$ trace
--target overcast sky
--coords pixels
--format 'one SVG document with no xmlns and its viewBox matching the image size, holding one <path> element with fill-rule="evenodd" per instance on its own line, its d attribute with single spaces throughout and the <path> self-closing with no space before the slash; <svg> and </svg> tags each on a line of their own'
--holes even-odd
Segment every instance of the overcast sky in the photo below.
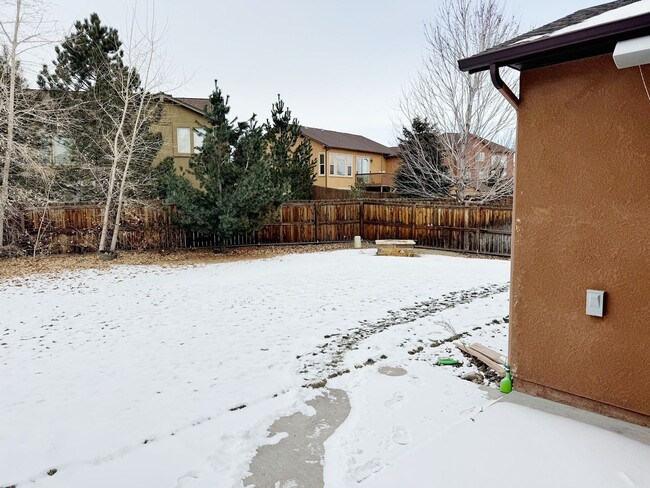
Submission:
<svg viewBox="0 0 650 488">
<path fill-rule="evenodd" d="M 166 90 L 175 96 L 208 97 L 217 78 L 222 90 L 231 97 L 232 114 L 246 119 L 255 112 L 262 121 L 269 116 L 270 107 L 279 93 L 303 125 L 360 134 L 387 145 L 395 143 L 394 123 L 399 117 L 397 104 L 403 90 L 418 70 L 424 47 L 423 24 L 433 18 L 437 0 L 193 0 L 155 0 L 155 13 L 159 26 L 166 27 L 164 47 L 169 64 L 174 68 Z M 133 0 L 51 0 L 46 18 L 56 21 L 61 36 L 70 30 L 75 20 L 84 18 L 96 11 L 104 23 L 125 31 L 134 4 Z M 524 30 L 549 22 L 579 9 L 603 2 L 598 0 L 507 0 L 507 10 L 519 18 Z M 35 52 L 36 61 L 49 62 L 54 58 L 54 49 L 51 45 L 47 50 Z M 147 0 L 139 0 L 138 7 L 143 14 Z"/>
</svg>

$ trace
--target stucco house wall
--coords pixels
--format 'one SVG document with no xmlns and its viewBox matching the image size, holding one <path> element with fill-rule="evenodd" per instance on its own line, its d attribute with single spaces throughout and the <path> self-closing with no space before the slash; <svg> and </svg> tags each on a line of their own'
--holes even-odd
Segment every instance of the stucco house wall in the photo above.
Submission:
<svg viewBox="0 0 650 488">
<path fill-rule="evenodd" d="M 163 139 L 163 144 L 154 162 L 155 165 L 167 157 L 173 157 L 174 161 L 174 166 L 179 173 L 188 169 L 188 163 L 194 149 L 195 142 L 195 137 L 194 129 L 199 129 L 203 126 L 207 125 L 207 119 L 201 114 L 194 110 L 168 100 L 164 100 L 162 114 L 159 123 L 152 127 L 152 131 L 160 131 Z M 178 128 L 186 129 L 190 129 L 191 138 L 190 140 L 191 152 L 183 152 L 179 151 Z"/>
<path fill-rule="evenodd" d="M 516 388 L 650 426 L 650 288 L 650 130 L 650 104 L 637 67 L 618 70 L 609 54 L 521 72 L 513 239 L 510 350 Z M 606 290 L 604 318 L 586 316 L 586 289 Z M 650 81 L 650 65 L 642 68 Z"/>
<path fill-rule="evenodd" d="M 385 156 L 381 154 L 328 147 L 327 148 L 319 142 L 308 138 L 312 147 L 312 158 L 316 160 L 316 164 L 314 168 L 316 176 L 315 185 L 323 187 L 349 190 L 355 183 L 358 172 L 358 158 L 364 157 L 369 159 L 369 173 L 376 173 L 387 172 L 387 166 Z M 352 176 L 342 176 L 330 174 L 330 164 L 333 164 L 333 157 L 338 154 L 347 155 L 352 157 Z M 325 159 L 325 174 L 321 174 L 321 154 Z"/>
</svg>

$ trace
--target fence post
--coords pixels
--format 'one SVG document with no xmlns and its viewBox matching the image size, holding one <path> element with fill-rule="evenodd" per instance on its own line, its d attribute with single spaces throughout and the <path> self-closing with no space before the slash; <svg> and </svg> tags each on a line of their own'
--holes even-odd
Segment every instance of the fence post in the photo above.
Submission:
<svg viewBox="0 0 650 488">
<path fill-rule="evenodd" d="M 416 239 L 416 204 L 414 203 L 411 208 L 411 218 L 412 222 L 411 229 L 411 239 L 414 240 Z"/>
<path fill-rule="evenodd" d="M 314 240 L 317 244 L 319 242 L 318 229 L 318 220 L 319 210 L 320 204 L 316 202 L 313 203 L 314 207 Z"/>
<path fill-rule="evenodd" d="M 362 239 L 365 240 L 364 229 L 364 202 L 360 200 L 359 205 L 359 233 Z"/>
<path fill-rule="evenodd" d="M 280 206 L 280 221 L 279 232 L 280 234 L 279 239 L 281 244 L 284 243 L 283 228 L 283 206 Z"/>
<path fill-rule="evenodd" d="M 476 235 L 477 239 L 477 254 L 481 254 L 481 216 L 482 218 L 481 211 L 481 206 L 479 205 L 476 210 L 477 212 L 477 231 Z"/>
</svg>

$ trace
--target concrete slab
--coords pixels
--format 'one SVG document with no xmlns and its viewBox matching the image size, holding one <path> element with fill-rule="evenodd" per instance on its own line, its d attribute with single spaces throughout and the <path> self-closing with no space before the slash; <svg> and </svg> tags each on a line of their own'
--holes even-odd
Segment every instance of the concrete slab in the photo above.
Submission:
<svg viewBox="0 0 650 488">
<path fill-rule="evenodd" d="M 592 412 L 519 392 L 514 391 L 504 397 L 499 401 L 504 402 L 508 402 L 535 409 L 548 413 L 564 417 L 604 429 L 624 436 L 650 446 L 650 428 L 645 427 L 605 416 Z"/>
<path fill-rule="evenodd" d="M 278 419 L 269 429 L 270 437 L 285 432 L 286 437 L 276 444 L 260 447 L 249 468 L 251 475 L 243 481 L 244 486 L 262 488 L 320 488 L 324 486 L 323 471 L 324 443 L 349 415 L 350 405 L 347 394 L 342 390 L 330 389 L 324 394 L 307 403 L 317 411 L 314 416 L 306 416 L 300 413 Z"/>
</svg>

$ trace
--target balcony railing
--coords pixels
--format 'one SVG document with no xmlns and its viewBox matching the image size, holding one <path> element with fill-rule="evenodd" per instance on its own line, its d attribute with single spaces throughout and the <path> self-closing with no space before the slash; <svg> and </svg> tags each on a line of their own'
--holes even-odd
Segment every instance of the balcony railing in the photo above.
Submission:
<svg viewBox="0 0 650 488">
<path fill-rule="evenodd" d="M 394 188 L 395 180 L 395 173 L 357 173 L 357 180 L 361 180 L 367 187 L 371 187 Z"/>
</svg>

